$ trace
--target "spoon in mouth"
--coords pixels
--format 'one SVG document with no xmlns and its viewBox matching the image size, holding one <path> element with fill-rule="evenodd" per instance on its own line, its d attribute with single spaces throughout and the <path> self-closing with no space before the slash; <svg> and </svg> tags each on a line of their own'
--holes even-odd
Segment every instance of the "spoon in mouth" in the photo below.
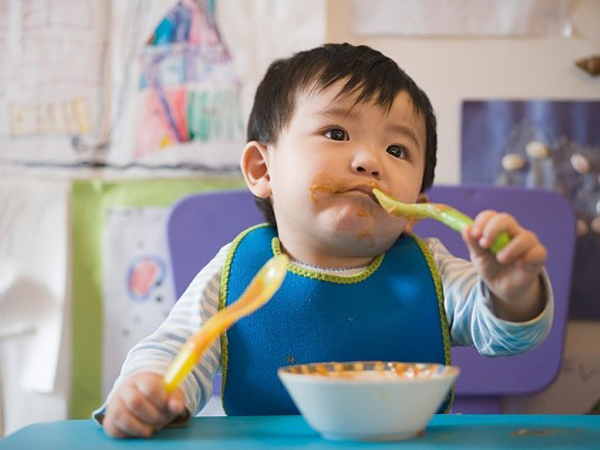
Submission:
<svg viewBox="0 0 600 450">
<path fill-rule="evenodd" d="M 473 219 L 450 206 L 438 203 L 421 203 L 413 204 L 403 203 L 387 195 L 378 189 L 373 189 L 374 194 L 381 205 L 386 211 L 400 217 L 421 219 L 428 218 L 438 220 L 454 230 L 460 232 L 466 227 L 473 223 Z M 497 235 L 495 240 L 491 247 L 491 252 L 496 253 L 506 246 L 511 241 L 511 236 L 506 232 L 502 232 Z"/>
<path fill-rule="evenodd" d="M 173 391 L 191 370 L 215 339 L 241 318 L 250 314 L 268 302 L 280 287 L 286 274 L 286 269 L 289 259 L 285 254 L 279 254 L 268 260 L 251 281 L 247 288 L 237 300 L 211 317 L 203 324 L 202 328 L 185 343 L 167 370 L 163 381 L 167 392 Z"/>
</svg>

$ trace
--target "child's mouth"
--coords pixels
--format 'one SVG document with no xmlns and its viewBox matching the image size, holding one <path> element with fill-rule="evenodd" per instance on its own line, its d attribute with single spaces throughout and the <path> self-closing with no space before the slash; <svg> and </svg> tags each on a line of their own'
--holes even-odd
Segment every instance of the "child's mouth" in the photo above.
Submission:
<svg viewBox="0 0 600 450">
<path fill-rule="evenodd" d="M 313 201 L 319 201 L 320 194 L 328 194 L 352 196 L 359 198 L 368 198 L 379 206 L 379 202 L 373 193 L 373 188 L 381 189 L 378 184 L 374 182 L 370 182 L 362 184 L 354 184 L 356 183 L 349 180 L 337 179 L 327 179 L 319 183 L 315 183 L 310 187 L 310 191 Z"/>
<path fill-rule="evenodd" d="M 349 193 L 353 195 L 357 195 L 362 197 L 366 197 L 370 199 L 377 204 L 379 204 L 376 197 L 375 196 L 372 191 L 372 187 L 361 186 L 360 186 L 344 191 L 340 192 L 342 193 Z"/>
</svg>

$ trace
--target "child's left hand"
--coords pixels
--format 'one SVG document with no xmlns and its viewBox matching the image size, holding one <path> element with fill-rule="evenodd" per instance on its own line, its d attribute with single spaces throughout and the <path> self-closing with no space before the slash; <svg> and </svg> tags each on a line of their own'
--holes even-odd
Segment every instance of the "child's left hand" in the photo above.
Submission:
<svg viewBox="0 0 600 450">
<path fill-rule="evenodd" d="M 463 230 L 462 237 L 469 250 L 471 259 L 481 277 L 493 294 L 497 317 L 513 321 L 525 321 L 536 317 L 544 308 L 540 274 L 547 258 L 547 252 L 534 233 L 520 226 L 514 217 L 509 214 L 487 210 L 478 214 L 472 225 Z M 505 231 L 512 237 L 510 243 L 495 254 L 489 249 L 500 231 Z"/>
</svg>

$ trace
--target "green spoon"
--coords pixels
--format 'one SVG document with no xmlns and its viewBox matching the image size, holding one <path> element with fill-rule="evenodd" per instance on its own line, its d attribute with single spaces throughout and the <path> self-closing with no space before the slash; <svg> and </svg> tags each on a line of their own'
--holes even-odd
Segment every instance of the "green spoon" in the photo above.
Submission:
<svg viewBox="0 0 600 450">
<path fill-rule="evenodd" d="M 443 223 L 452 229 L 460 232 L 466 227 L 473 223 L 473 219 L 457 210 L 447 205 L 436 203 L 427 203 L 409 204 L 400 202 L 388 196 L 378 189 L 373 189 L 373 193 L 383 208 L 388 212 L 401 217 L 422 219 L 420 218 L 429 218 L 437 220 Z M 507 245 L 511 238 L 509 234 L 505 232 L 501 232 L 497 236 L 491 248 L 492 253 L 496 253 Z"/>
</svg>

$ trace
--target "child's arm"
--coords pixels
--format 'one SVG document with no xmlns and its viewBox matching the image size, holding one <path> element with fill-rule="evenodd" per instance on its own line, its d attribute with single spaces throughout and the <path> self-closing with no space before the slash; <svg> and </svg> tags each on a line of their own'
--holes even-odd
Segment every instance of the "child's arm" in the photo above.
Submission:
<svg viewBox="0 0 600 450">
<path fill-rule="evenodd" d="M 148 436 L 148 425 L 155 430 L 172 423 L 173 418 L 178 425 L 200 411 L 210 398 L 212 393 L 212 378 L 220 366 L 220 344 L 218 340 L 211 345 L 201 362 L 180 385 L 184 411 L 178 409 L 178 401 L 173 405 L 168 402 L 162 383 L 162 377 L 184 342 L 196 332 L 218 309 L 221 271 L 230 248 L 229 244 L 222 248 L 212 261 L 198 274 L 176 304 L 168 317 L 154 333 L 137 344 L 128 354 L 120 375 L 111 392 L 107 403 L 93 413 L 93 418 L 105 426 L 106 432 L 114 436 Z M 127 433 L 117 431 L 117 424 L 126 423 Z M 151 404 L 146 402 L 150 397 L 157 400 Z M 175 409 L 164 410 L 169 405 Z M 162 412 L 163 416 L 158 415 L 158 411 Z M 175 414 L 181 412 L 181 416 Z"/>
<path fill-rule="evenodd" d="M 508 214 L 487 210 L 477 215 L 473 224 L 462 232 L 463 239 L 469 249 L 470 257 L 480 276 L 491 292 L 495 315 L 501 319 L 514 322 L 525 322 L 538 316 L 545 307 L 545 294 L 542 288 L 541 275 L 547 256 L 547 252 L 534 233 L 520 226 L 514 217 Z M 496 254 L 489 250 L 495 238 L 502 231 L 507 231 L 512 237 L 510 243 Z"/>
<path fill-rule="evenodd" d="M 473 262 L 453 256 L 437 238 L 425 238 L 425 242 L 431 253 L 439 272 L 443 288 L 445 313 L 450 330 L 451 346 L 474 346 L 481 355 L 488 356 L 515 355 L 530 350 L 540 344 L 548 334 L 552 326 L 554 303 L 552 287 L 545 269 L 541 274 L 544 309 L 538 316 L 528 322 L 512 322 L 496 317 L 493 295 L 478 273 Z"/>
</svg>

